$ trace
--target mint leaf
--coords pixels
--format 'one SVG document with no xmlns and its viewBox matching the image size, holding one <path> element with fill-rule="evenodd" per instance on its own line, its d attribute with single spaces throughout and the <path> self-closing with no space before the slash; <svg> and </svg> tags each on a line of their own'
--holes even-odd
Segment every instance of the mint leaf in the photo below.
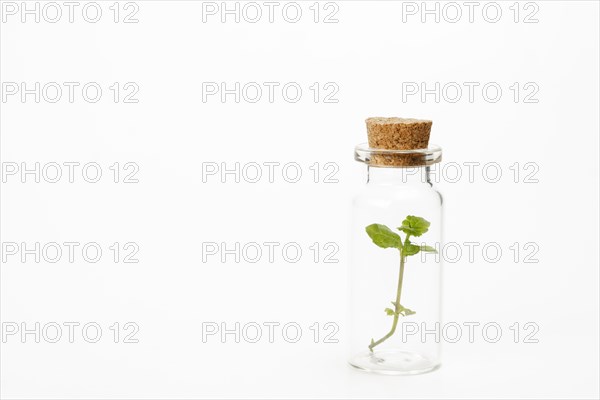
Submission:
<svg viewBox="0 0 600 400">
<path fill-rule="evenodd" d="M 427 232 L 430 225 L 430 222 L 429 222 L 423 218 L 414 216 L 407 216 L 405 220 L 402 222 L 402 226 L 398 227 L 397 229 L 409 235 L 417 237 Z"/>
<path fill-rule="evenodd" d="M 388 228 L 387 226 L 379 224 L 372 224 L 366 227 L 366 231 L 370 238 L 372 239 L 373 243 L 382 248 L 402 248 L 402 242 L 400 236 Z"/>
<path fill-rule="evenodd" d="M 438 253 L 435 248 L 424 244 L 418 245 L 410 242 L 411 236 L 419 237 L 428 231 L 430 224 L 428 221 L 420 217 L 409 215 L 404 220 L 398 230 L 407 234 L 403 243 L 401 236 L 390 230 L 387 226 L 378 224 L 373 224 L 366 227 L 366 231 L 375 244 L 383 248 L 387 248 L 392 247 L 400 250 L 400 278 L 398 287 L 396 293 L 396 301 L 391 302 L 394 308 L 385 308 L 384 311 L 388 316 L 393 316 L 393 321 L 391 330 L 377 341 L 372 340 L 368 348 L 373 354 L 373 349 L 391 337 L 395 332 L 399 318 L 415 314 L 416 312 L 401 305 L 400 301 L 402 286 L 402 279 L 406 257 L 417 254 L 422 251 Z"/>
<path fill-rule="evenodd" d="M 417 313 L 401 305 L 400 304 L 397 308 L 397 313 L 394 309 L 387 308 L 384 310 L 388 316 L 407 316 L 412 315 Z M 396 303 L 392 301 L 392 304 L 396 305 Z"/>
<path fill-rule="evenodd" d="M 401 315 L 406 316 L 412 315 L 417 313 L 416 312 L 411 310 L 407 308 L 404 308 L 403 311 L 400 312 Z"/>
<path fill-rule="evenodd" d="M 399 308 L 399 312 L 398 310 L 399 315 L 406 316 L 415 314 L 417 313 L 409 309 L 404 307 L 405 306 L 400 305 Z"/>
<path fill-rule="evenodd" d="M 421 251 L 428 252 L 438 253 L 437 252 L 437 251 L 434 247 L 426 245 L 423 245 L 420 247 Z"/>
<path fill-rule="evenodd" d="M 405 256 L 409 256 L 417 254 L 421 249 L 421 247 L 417 245 L 410 243 L 406 243 L 403 247 L 403 255 Z"/>
</svg>

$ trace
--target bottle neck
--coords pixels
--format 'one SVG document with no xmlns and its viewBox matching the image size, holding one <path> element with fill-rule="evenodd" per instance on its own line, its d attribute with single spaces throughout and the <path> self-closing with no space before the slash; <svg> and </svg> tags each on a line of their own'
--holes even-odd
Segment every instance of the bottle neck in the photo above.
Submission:
<svg viewBox="0 0 600 400">
<path fill-rule="evenodd" d="M 367 184 L 388 185 L 425 185 L 432 186 L 430 178 L 430 166 L 410 167 L 401 168 L 381 167 L 377 167 L 367 166 Z"/>
</svg>

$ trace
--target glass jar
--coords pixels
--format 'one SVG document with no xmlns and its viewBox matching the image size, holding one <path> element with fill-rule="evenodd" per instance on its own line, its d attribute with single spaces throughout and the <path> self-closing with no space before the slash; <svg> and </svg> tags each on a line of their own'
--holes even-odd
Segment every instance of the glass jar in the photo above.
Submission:
<svg viewBox="0 0 600 400">
<path fill-rule="evenodd" d="M 437 369 L 440 365 L 441 273 L 441 258 L 439 252 L 442 241 L 442 196 L 433 186 L 430 179 L 430 167 L 441 160 L 442 149 L 431 144 L 427 149 L 413 150 L 387 150 L 373 149 L 364 144 L 355 148 L 355 159 L 367 165 L 367 183 L 353 201 L 353 213 L 351 247 L 349 318 L 349 364 L 361 370 L 384 374 L 401 375 L 425 373 Z"/>
</svg>

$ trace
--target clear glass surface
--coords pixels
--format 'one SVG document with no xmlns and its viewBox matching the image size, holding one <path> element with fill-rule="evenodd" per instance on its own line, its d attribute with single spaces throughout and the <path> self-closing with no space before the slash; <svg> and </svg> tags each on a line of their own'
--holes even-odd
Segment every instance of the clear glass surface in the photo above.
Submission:
<svg viewBox="0 0 600 400">
<path fill-rule="evenodd" d="M 403 375 L 423 373 L 437 369 L 440 363 L 441 283 L 441 259 L 439 254 L 422 251 L 406 258 L 402 269 L 400 250 L 393 248 L 383 248 L 376 246 L 366 232 L 366 227 L 372 224 L 384 224 L 405 239 L 405 234 L 397 229 L 408 215 L 421 217 L 430 222 L 429 230 L 420 237 L 411 237 L 410 242 L 440 249 L 442 241 L 442 196 L 429 181 L 429 165 L 405 168 L 391 167 L 378 167 L 369 165 L 370 156 L 368 148 L 356 158 L 367 163 L 368 176 L 367 183 L 353 201 L 352 244 L 349 280 L 349 363 L 358 369 L 383 374 Z M 395 305 L 401 275 L 400 305 L 415 312 L 408 316 L 399 315 L 395 324 L 395 315 L 388 315 L 389 311 L 397 312 Z M 433 151 L 419 150 L 425 159 L 437 162 L 441 159 L 441 149 L 436 147 Z M 375 347 L 369 348 L 376 341 Z"/>
</svg>

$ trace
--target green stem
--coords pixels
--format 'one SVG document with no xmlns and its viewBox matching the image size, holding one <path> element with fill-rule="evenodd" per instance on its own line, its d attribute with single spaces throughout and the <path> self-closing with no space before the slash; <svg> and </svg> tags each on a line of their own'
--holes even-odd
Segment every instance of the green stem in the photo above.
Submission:
<svg viewBox="0 0 600 400">
<path fill-rule="evenodd" d="M 400 251 L 400 266 L 396 297 L 395 306 L 395 312 L 391 329 L 387 334 L 377 341 L 373 342 L 369 345 L 369 350 L 373 353 L 373 348 L 382 343 L 392 336 L 396 330 L 400 314 L 400 301 L 402 289 L 404 271 L 405 257 L 401 249 Z M 407 235 L 404 244 L 405 246 L 409 241 L 410 235 Z"/>
</svg>

